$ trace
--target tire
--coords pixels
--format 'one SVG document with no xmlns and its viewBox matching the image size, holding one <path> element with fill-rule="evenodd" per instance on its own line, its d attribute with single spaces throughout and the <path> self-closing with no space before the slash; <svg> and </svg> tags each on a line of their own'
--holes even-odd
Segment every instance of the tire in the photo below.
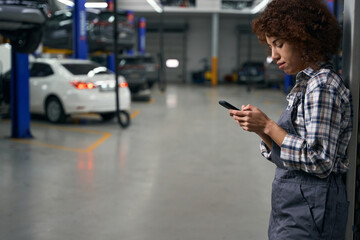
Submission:
<svg viewBox="0 0 360 240">
<path fill-rule="evenodd" d="M 15 37 L 11 37 L 10 40 L 11 45 L 16 52 L 23 53 L 33 53 L 38 47 L 42 39 L 42 31 L 43 31 L 42 27 L 38 27 L 36 28 L 22 31 L 17 33 Z"/>
<path fill-rule="evenodd" d="M 61 123 L 65 122 L 66 118 L 66 116 L 62 105 L 59 99 L 58 98 L 53 96 L 47 99 L 45 107 L 46 117 L 48 120 L 49 121 L 53 123 Z"/>
<path fill-rule="evenodd" d="M 126 127 L 130 126 L 131 121 L 129 113 L 126 111 L 120 111 L 119 114 L 119 123 L 122 128 L 128 128 Z"/>
<path fill-rule="evenodd" d="M 116 113 L 114 112 L 111 112 L 107 113 L 101 113 L 100 116 L 101 116 L 103 121 L 109 121 L 113 119 L 115 117 Z"/>
</svg>

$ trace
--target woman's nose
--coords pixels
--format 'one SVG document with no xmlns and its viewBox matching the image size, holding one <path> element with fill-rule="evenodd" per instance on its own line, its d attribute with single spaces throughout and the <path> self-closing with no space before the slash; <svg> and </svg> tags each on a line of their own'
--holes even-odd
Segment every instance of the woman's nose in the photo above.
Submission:
<svg viewBox="0 0 360 240">
<path fill-rule="evenodd" d="M 273 61 L 277 62 L 276 61 L 280 59 L 280 56 L 278 52 L 274 49 L 272 49 L 271 56 L 273 60 Z"/>
</svg>

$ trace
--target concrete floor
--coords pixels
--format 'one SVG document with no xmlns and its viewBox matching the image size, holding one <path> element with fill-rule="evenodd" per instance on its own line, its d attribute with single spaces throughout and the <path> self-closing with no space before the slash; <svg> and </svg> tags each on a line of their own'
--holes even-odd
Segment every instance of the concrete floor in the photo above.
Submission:
<svg viewBox="0 0 360 240">
<path fill-rule="evenodd" d="M 194 85 L 170 85 L 164 94 L 154 88 L 150 102 L 132 102 L 132 125 L 126 129 L 120 128 L 115 121 L 103 123 L 95 116 L 88 116 L 84 119 L 71 119 L 67 124 L 53 125 L 40 118 L 33 119 L 31 123 L 32 140 L 10 140 L 11 122 L 5 119 L 0 120 L 0 239 L 9 240 L 162 240 L 256 240 L 267 239 L 267 229 L 270 207 L 270 190 L 275 167 L 260 156 L 259 139 L 253 134 L 242 131 L 228 115 L 228 111 L 218 104 L 218 100 L 224 99 L 237 106 L 250 103 L 259 107 L 276 121 L 285 105 L 285 95 L 282 91 L 273 89 L 254 89 L 250 93 L 241 85 L 221 85 L 217 87 Z"/>
</svg>

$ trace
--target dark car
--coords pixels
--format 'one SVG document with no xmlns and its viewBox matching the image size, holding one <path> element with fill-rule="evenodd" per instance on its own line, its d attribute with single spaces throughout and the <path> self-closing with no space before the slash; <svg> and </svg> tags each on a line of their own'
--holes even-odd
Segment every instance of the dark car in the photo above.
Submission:
<svg viewBox="0 0 360 240">
<path fill-rule="evenodd" d="M 263 62 L 252 61 L 248 61 L 244 63 L 240 69 L 239 74 L 239 82 L 242 83 L 260 83 L 264 82 L 264 75 L 265 71 L 264 64 Z"/>
<path fill-rule="evenodd" d="M 89 50 L 90 52 L 101 51 L 113 51 L 114 40 L 113 33 L 114 15 L 111 11 L 95 9 L 86 9 L 87 31 L 87 39 Z M 72 37 L 73 15 L 71 10 L 60 10 L 55 12 L 51 18 L 46 23 L 43 40 L 43 44 L 45 47 L 59 49 L 73 49 L 73 43 Z M 117 16 L 118 24 L 118 44 L 119 50 L 128 49 L 133 47 L 135 40 L 135 31 L 133 26 L 127 21 L 127 14 L 125 11 L 119 12 Z"/>
<path fill-rule="evenodd" d="M 120 58 L 120 66 L 122 66 L 122 71 L 125 69 L 145 69 L 146 80 L 148 84 L 149 88 L 151 88 L 155 82 L 157 82 L 159 78 L 159 66 L 155 61 L 154 57 L 147 53 L 145 54 L 138 54 L 128 55 L 124 54 L 119 56 Z"/>
<path fill-rule="evenodd" d="M 43 27 L 48 17 L 48 0 L 0 0 L 0 34 L 5 38 L 9 40 L 14 50 L 23 53 L 31 53 L 36 50 L 42 39 Z"/>
<path fill-rule="evenodd" d="M 265 84 L 269 86 L 276 85 L 283 85 L 284 83 L 285 77 L 285 73 L 281 70 L 279 68 L 274 62 L 270 62 L 265 64 L 265 71 L 264 78 Z"/>
<path fill-rule="evenodd" d="M 139 59 L 137 55 L 120 55 L 118 56 L 119 68 L 118 66 L 119 73 L 125 77 L 128 83 L 130 91 L 135 94 L 143 90 L 151 89 L 147 79 L 147 74 L 145 65 Z"/>
</svg>

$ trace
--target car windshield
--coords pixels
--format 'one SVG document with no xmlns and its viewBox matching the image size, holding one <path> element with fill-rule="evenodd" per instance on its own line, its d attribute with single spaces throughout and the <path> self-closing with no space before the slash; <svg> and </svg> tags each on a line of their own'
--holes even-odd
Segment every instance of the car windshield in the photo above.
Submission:
<svg viewBox="0 0 360 240">
<path fill-rule="evenodd" d="M 99 16 L 100 21 L 102 21 L 113 22 L 114 20 L 114 16 L 112 12 L 102 12 Z M 127 19 L 126 15 L 118 13 L 120 14 L 116 15 L 118 16 L 118 19 L 116 19 L 120 22 L 126 22 L 127 20 Z"/>
<path fill-rule="evenodd" d="M 263 63 L 251 62 L 247 62 L 242 66 L 247 67 L 263 67 Z"/>
<path fill-rule="evenodd" d="M 151 57 L 146 57 L 142 60 L 144 60 L 144 63 L 154 63 L 154 59 Z"/>
<path fill-rule="evenodd" d="M 62 64 L 66 69 L 74 75 L 87 75 L 92 76 L 100 74 L 111 74 L 112 72 L 108 69 L 107 68 L 100 65 L 89 63 L 79 64 L 69 63 L 65 63 L 63 64 Z"/>
<path fill-rule="evenodd" d="M 139 57 L 135 58 L 124 58 L 120 60 L 120 65 L 126 65 L 124 64 L 131 65 L 136 65 L 146 63 L 154 63 L 154 59 L 150 57 Z"/>
</svg>

